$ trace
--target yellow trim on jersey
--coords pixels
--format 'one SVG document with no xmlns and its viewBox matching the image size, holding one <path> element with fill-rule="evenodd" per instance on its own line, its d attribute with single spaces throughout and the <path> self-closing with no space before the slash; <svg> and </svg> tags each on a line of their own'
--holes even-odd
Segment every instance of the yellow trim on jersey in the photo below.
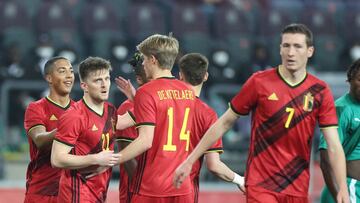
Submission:
<svg viewBox="0 0 360 203">
<path fill-rule="evenodd" d="M 70 104 L 71 100 L 69 99 L 68 103 L 64 106 L 58 103 L 53 100 L 48 96 L 46 96 L 47 99 L 53 103 L 63 108 L 65 108 Z"/>
<path fill-rule="evenodd" d="M 224 150 L 211 150 L 204 152 L 204 154 L 213 153 L 219 153 L 219 154 L 224 152 Z"/>
<path fill-rule="evenodd" d="M 46 127 L 42 124 L 37 124 L 35 125 L 29 129 L 27 133 L 29 134 L 31 130 L 35 129 L 36 128 L 41 126 Z"/>
<path fill-rule="evenodd" d="M 283 80 L 289 85 L 293 87 L 298 85 L 304 81 L 307 75 L 306 71 L 304 75 L 302 78 L 299 82 L 295 83 L 292 83 L 285 78 L 282 73 L 281 70 L 284 68 L 283 65 L 279 65 L 278 68 L 279 66 L 279 70 L 278 72 Z"/>
</svg>

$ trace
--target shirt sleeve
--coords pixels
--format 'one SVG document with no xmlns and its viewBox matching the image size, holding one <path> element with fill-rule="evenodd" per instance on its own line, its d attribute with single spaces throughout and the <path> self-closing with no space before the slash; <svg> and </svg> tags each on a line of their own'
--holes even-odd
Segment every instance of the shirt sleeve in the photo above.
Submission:
<svg viewBox="0 0 360 203">
<path fill-rule="evenodd" d="M 222 140 L 221 138 L 217 140 L 205 153 L 215 152 L 219 153 L 223 153 L 223 149 Z M 210 111 L 209 114 L 207 118 L 208 118 L 207 129 L 208 129 L 216 122 L 218 118 L 215 111 Z"/>
<path fill-rule="evenodd" d="M 134 103 L 134 112 L 136 120 L 136 126 L 146 125 L 150 125 L 155 126 L 156 122 L 156 103 L 154 99 L 150 94 L 150 93 L 140 88 L 137 92 L 135 96 Z"/>
<path fill-rule="evenodd" d="M 82 115 L 75 114 L 70 111 L 71 112 L 65 112 L 65 114 L 64 115 L 60 117 L 58 130 L 55 136 L 55 140 L 62 143 L 73 147 L 76 144 L 77 140 L 81 133 L 82 127 L 83 129 L 82 123 L 86 123 L 86 121 L 80 116 Z"/>
<path fill-rule="evenodd" d="M 25 112 L 24 123 L 24 127 L 26 131 L 27 135 L 31 129 L 37 126 L 41 126 L 39 125 L 45 126 L 45 114 L 43 111 L 43 109 L 33 103 L 30 103 Z"/>
<path fill-rule="evenodd" d="M 319 127 L 322 128 L 337 126 L 338 122 L 337 119 L 335 106 L 333 97 L 329 87 L 327 84 L 325 90 L 324 88 L 323 99 L 320 105 L 319 112 L 318 123 L 319 121 Z"/>
<path fill-rule="evenodd" d="M 255 74 L 249 78 L 242 87 L 238 94 L 237 93 L 233 99 L 232 99 L 230 103 L 230 107 L 236 114 L 243 115 L 248 115 L 251 110 L 253 109 L 256 104 L 256 103 L 258 96 L 256 88 L 256 75 L 258 74 Z"/>
</svg>

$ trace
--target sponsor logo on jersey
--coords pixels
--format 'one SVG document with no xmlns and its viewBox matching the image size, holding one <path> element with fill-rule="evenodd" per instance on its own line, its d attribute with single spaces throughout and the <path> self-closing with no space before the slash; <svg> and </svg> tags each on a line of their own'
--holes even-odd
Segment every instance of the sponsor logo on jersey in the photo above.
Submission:
<svg viewBox="0 0 360 203">
<path fill-rule="evenodd" d="M 96 125 L 95 124 L 93 125 L 91 130 L 93 131 L 97 131 L 98 129 Z"/>
<path fill-rule="evenodd" d="M 58 120 L 56 116 L 53 114 L 52 116 L 51 114 L 50 120 L 53 121 Z"/>
<path fill-rule="evenodd" d="M 268 100 L 274 101 L 278 101 L 279 100 L 276 94 L 274 93 L 272 93 L 268 98 Z"/>
</svg>

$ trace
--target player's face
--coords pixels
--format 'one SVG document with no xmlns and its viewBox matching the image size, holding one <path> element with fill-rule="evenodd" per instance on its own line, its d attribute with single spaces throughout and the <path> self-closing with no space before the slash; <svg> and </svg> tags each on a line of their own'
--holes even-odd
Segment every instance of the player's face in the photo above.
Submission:
<svg viewBox="0 0 360 203">
<path fill-rule="evenodd" d="M 66 95 L 70 93 L 73 86 L 75 76 L 74 75 L 73 69 L 69 61 L 61 59 L 61 60 L 56 61 L 52 70 L 48 76 L 47 75 L 50 86 L 59 94 L 62 95 Z"/>
<path fill-rule="evenodd" d="M 350 84 L 350 93 L 359 103 L 360 101 L 360 71 L 356 73 L 355 77 L 351 79 Z"/>
<path fill-rule="evenodd" d="M 111 82 L 110 79 L 110 74 L 109 70 L 103 69 L 92 72 L 91 72 L 85 82 L 85 90 L 89 95 L 91 99 L 98 103 L 102 102 L 107 100 L 109 96 L 109 91 Z"/>
<path fill-rule="evenodd" d="M 292 72 L 297 71 L 302 69 L 306 69 L 308 58 L 312 56 L 314 49 L 312 46 L 308 47 L 306 43 L 306 36 L 303 34 L 298 33 L 294 34 L 290 33 L 287 33 L 282 35 L 282 41 L 280 45 L 280 53 L 282 61 L 282 64 L 287 70 Z"/>
</svg>

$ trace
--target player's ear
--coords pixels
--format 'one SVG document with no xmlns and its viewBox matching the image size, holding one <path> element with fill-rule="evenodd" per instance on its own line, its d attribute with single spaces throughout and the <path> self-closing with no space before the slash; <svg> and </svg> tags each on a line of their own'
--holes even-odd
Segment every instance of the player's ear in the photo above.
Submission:
<svg viewBox="0 0 360 203">
<path fill-rule="evenodd" d="M 206 82 L 208 79 L 209 74 L 210 73 L 206 72 L 203 79 L 203 82 Z"/>
<path fill-rule="evenodd" d="M 308 58 L 312 57 L 315 50 L 314 46 L 312 46 L 308 47 L 308 51 L 307 49 L 308 55 L 307 53 Z"/>
<path fill-rule="evenodd" d="M 86 93 L 88 92 L 88 85 L 84 82 L 80 81 L 80 86 L 82 90 Z"/>
<path fill-rule="evenodd" d="M 181 71 L 179 71 L 179 80 L 184 81 L 184 79 L 183 75 Z"/>
<path fill-rule="evenodd" d="M 52 78 L 50 74 L 46 74 L 45 76 L 45 80 L 50 84 L 52 83 Z"/>
</svg>

